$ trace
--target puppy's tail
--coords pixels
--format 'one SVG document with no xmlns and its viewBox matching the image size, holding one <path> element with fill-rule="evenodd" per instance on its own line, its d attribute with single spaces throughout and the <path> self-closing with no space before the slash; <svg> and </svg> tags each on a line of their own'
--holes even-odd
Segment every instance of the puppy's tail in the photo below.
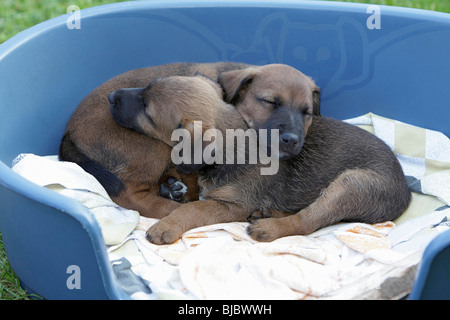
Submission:
<svg viewBox="0 0 450 320">
<path fill-rule="evenodd" d="M 59 150 L 59 159 L 62 161 L 68 161 L 77 163 L 82 168 L 97 179 L 111 197 L 117 197 L 125 188 L 125 184 L 114 174 L 82 153 L 80 149 L 75 144 L 71 138 L 70 133 L 66 132 L 62 139 Z"/>
</svg>

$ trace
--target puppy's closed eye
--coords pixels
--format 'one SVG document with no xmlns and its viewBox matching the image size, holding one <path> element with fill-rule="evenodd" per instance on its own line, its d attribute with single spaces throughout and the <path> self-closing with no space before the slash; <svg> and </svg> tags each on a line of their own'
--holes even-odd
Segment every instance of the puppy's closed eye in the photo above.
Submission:
<svg viewBox="0 0 450 320">
<path fill-rule="evenodd" d="M 157 128 L 157 126 L 152 117 L 146 112 L 143 113 L 146 115 L 147 119 L 151 125 L 155 128 Z"/>
<path fill-rule="evenodd" d="M 273 108 L 277 108 L 281 106 L 281 99 L 280 101 L 279 97 L 275 97 L 271 98 L 272 97 L 269 97 L 265 98 L 258 98 L 259 101 L 268 105 L 272 106 Z"/>
<path fill-rule="evenodd" d="M 302 112 L 303 116 L 308 116 L 306 117 L 312 116 L 313 112 L 312 110 L 314 109 L 307 107 L 304 108 L 300 108 L 301 112 Z"/>
</svg>

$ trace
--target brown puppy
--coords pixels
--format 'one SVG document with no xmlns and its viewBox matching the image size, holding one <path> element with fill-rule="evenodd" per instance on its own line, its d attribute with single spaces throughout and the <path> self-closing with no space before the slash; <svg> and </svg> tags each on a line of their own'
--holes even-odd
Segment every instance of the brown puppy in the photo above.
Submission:
<svg viewBox="0 0 450 320">
<path fill-rule="evenodd" d="M 202 200 L 181 205 L 147 231 L 147 238 L 154 243 L 159 244 L 175 242 L 186 230 L 209 224 L 244 220 L 256 212 L 262 212 L 256 216 L 273 217 L 254 221 L 248 229 L 250 236 L 261 241 L 270 241 L 283 236 L 308 234 L 322 227 L 345 220 L 373 223 L 395 219 L 408 207 L 410 195 L 401 167 L 391 150 L 380 140 L 366 131 L 339 121 L 313 115 L 314 105 L 318 103 L 317 89 L 310 79 L 283 66 L 277 66 L 286 73 L 293 73 L 289 84 L 257 78 L 269 76 L 266 72 L 275 66 L 257 68 L 249 77 L 248 71 L 223 73 L 221 79 L 223 85 L 226 76 L 235 77 L 235 86 L 227 91 L 227 96 L 236 103 L 237 110 L 223 102 L 215 84 L 206 78 L 171 77 L 155 81 L 140 92 L 146 108 L 116 108 L 112 114 L 118 122 L 173 146 L 171 131 L 182 128 L 195 135 L 193 121 L 202 120 L 203 134 L 208 129 L 216 129 L 225 134 L 228 128 L 248 129 L 248 124 L 262 126 L 271 125 L 280 130 L 280 143 L 285 132 L 295 133 L 295 129 L 300 130 L 295 142 L 285 141 L 295 152 L 300 144 L 298 156 L 287 156 L 289 149 L 280 150 L 280 155 L 286 159 L 280 160 L 277 173 L 272 175 L 261 175 L 262 164 L 223 164 L 215 165 L 182 163 L 179 168 L 199 170 Z M 257 118 L 248 111 L 252 108 L 259 114 L 259 108 L 269 109 L 266 118 Z M 292 119 L 298 122 L 297 128 L 288 128 Z M 203 140 L 202 151 L 208 150 L 209 145 Z M 244 115 L 246 122 L 241 120 L 240 114 Z M 164 103 L 170 98 L 171 104 Z M 239 72 L 243 77 L 239 81 Z"/>
<path fill-rule="evenodd" d="M 161 197 L 159 193 L 165 196 L 185 202 L 198 199 L 197 173 L 186 175 L 175 170 L 170 160 L 171 147 L 158 140 L 149 138 L 133 130 L 120 126 L 111 118 L 110 103 L 108 96 L 112 92 L 121 88 L 133 88 L 146 86 L 155 79 L 172 75 L 185 75 L 192 76 L 198 72 L 217 79 L 218 75 L 224 71 L 247 68 L 248 65 L 235 63 L 215 63 L 207 64 L 185 63 L 179 63 L 133 70 L 115 77 L 96 88 L 82 101 L 75 111 L 70 120 L 60 146 L 59 154 L 60 160 L 76 162 L 85 170 L 95 176 L 104 187 L 113 200 L 125 208 L 134 209 L 144 216 L 159 218 L 164 217 L 177 207 L 177 203 Z M 121 95 L 118 91 L 115 95 L 109 97 L 120 105 Z M 187 193 L 182 189 L 183 185 L 176 180 L 182 180 L 187 187 Z"/>
</svg>

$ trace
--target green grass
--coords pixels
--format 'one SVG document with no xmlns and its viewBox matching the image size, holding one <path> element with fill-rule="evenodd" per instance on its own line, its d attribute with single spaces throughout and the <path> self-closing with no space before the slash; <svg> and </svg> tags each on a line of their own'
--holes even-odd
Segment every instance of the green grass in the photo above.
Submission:
<svg viewBox="0 0 450 320">
<path fill-rule="evenodd" d="M 43 1 L 29 0 L 1 0 L 0 5 L 0 43 L 2 43 L 19 32 L 39 23 L 47 20 L 67 13 L 67 7 L 70 5 L 75 4 L 81 9 L 99 5 L 117 2 L 121 2 L 121 0 L 47 0 Z"/>
<path fill-rule="evenodd" d="M 19 281 L 17 277 L 14 273 L 6 257 L 2 239 L 0 234 L 0 300 L 20 300 L 29 299 L 26 293 L 20 286 Z"/>
<path fill-rule="evenodd" d="M 82 9 L 107 3 L 120 2 L 120 0 L 48 0 L 44 1 L 28 0 L 1 0 L 0 7 L 0 44 L 20 32 L 32 26 L 44 21 L 60 15 L 65 14 L 69 5 L 75 4 Z M 19 282 L 7 260 L 2 239 L 0 234 L 0 300 L 24 299 L 28 299 L 26 292 L 20 288 Z M 365 1 L 361 0 L 344 0 L 342 1 L 401 6 L 408 7 L 439 11 L 450 13 L 450 0 L 369 0 Z"/>
<path fill-rule="evenodd" d="M 75 4 L 82 9 L 98 5 L 116 2 L 120 2 L 120 0 L 48 0 L 44 1 L 28 0 L 1 0 L 0 7 L 0 43 L 2 43 L 19 32 L 48 19 L 61 15 L 66 13 L 67 7 L 71 4 Z M 357 0 L 342 0 L 340 1 L 355 2 L 377 4 L 391 5 L 416 8 L 439 11 L 450 13 L 450 0 Z"/>
</svg>

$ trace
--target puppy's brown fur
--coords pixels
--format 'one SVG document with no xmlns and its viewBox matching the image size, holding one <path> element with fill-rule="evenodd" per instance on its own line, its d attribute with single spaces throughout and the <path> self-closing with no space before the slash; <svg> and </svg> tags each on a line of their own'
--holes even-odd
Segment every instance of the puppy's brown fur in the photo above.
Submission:
<svg viewBox="0 0 450 320">
<path fill-rule="evenodd" d="M 226 94 L 236 105 L 237 110 L 225 104 L 212 81 L 202 78 L 173 77 L 162 79 L 153 83 L 141 92 L 146 102 L 145 110 L 131 114 L 119 108 L 114 116 L 118 121 L 131 120 L 127 125 L 143 133 L 170 143 L 172 138 L 167 134 L 181 125 L 189 129 L 192 119 L 204 121 L 208 128 L 215 128 L 224 133 L 227 128 L 248 128 L 248 125 L 276 128 L 296 135 L 295 128 L 290 128 L 292 119 L 299 119 L 298 126 L 304 140 L 290 145 L 294 150 L 300 145 L 299 153 L 285 149 L 289 155 L 282 160 L 277 174 L 264 176 L 259 174 L 261 165 L 245 165 L 229 164 L 208 166 L 202 163 L 200 173 L 203 200 L 180 205 L 169 215 L 148 230 L 147 236 L 150 241 L 157 244 L 175 242 L 186 230 L 209 224 L 236 221 L 245 221 L 248 216 L 270 217 L 254 221 L 247 230 L 253 238 L 262 241 L 270 241 L 286 235 L 308 234 L 322 227 L 345 220 L 373 223 L 395 219 L 406 209 L 410 200 L 410 194 L 401 167 L 391 150 L 380 140 L 366 131 L 339 121 L 312 115 L 318 101 L 316 96 L 317 89 L 310 79 L 301 74 L 294 77 L 296 90 L 292 90 L 281 80 L 266 87 L 262 86 L 257 78 L 265 75 L 263 66 L 249 82 L 247 72 L 242 72 L 243 77 L 233 89 L 225 88 Z M 184 91 L 195 91 L 182 93 L 187 99 L 168 105 L 160 98 Z M 262 112 L 260 108 L 270 109 L 265 118 L 257 118 Z M 151 118 L 150 125 L 146 124 L 142 112 Z M 287 73 L 286 66 L 277 66 Z M 232 76 L 238 77 L 237 72 L 230 71 Z M 223 73 L 221 79 L 222 84 L 227 75 Z M 162 112 L 166 114 L 162 117 L 156 117 Z M 199 166 L 194 164 L 193 169 L 198 170 Z M 244 115 L 245 121 L 240 118 L 240 114 Z"/>
<path fill-rule="evenodd" d="M 183 202 L 190 201 L 198 199 L 197 173 L 187 175 L 179 172 L 171 164 L 170 157 L 171 147 L 160 140 L 149 138 L 135 131 L 119 125 L 112 119 L 108 97 L 110 93 L 123 88 L 133 88 L 146 86 L 152 81 L 159 78 L 175 75 L 193 76 L 197 72 L 207 75 L 215 79 L 224 71 L 248 68 L 246 64 L 230 63 L 215 63 L 207 64 L 185 63 L 179 63 L 133 70 L 115 77 L 96 88 L 82 101 L 75 111 L 70 120 L 60 146 L 59 155 L 61 160 L 76 162 L 88 172 L 95 176 L 105 188 L 113 200 L 124 207 L 137 210 L 144 216 L 160 218 L 167 215 L 178 206 L 176 202 L 160 197 L 158 193 L 161 183 L 166 183 L 167 178 L 172 176 L 183 181 L 188 187 L 187 193 L 183 198 Z M 171 96 L 165 102 L 170 102 Z"/>
</svg>

